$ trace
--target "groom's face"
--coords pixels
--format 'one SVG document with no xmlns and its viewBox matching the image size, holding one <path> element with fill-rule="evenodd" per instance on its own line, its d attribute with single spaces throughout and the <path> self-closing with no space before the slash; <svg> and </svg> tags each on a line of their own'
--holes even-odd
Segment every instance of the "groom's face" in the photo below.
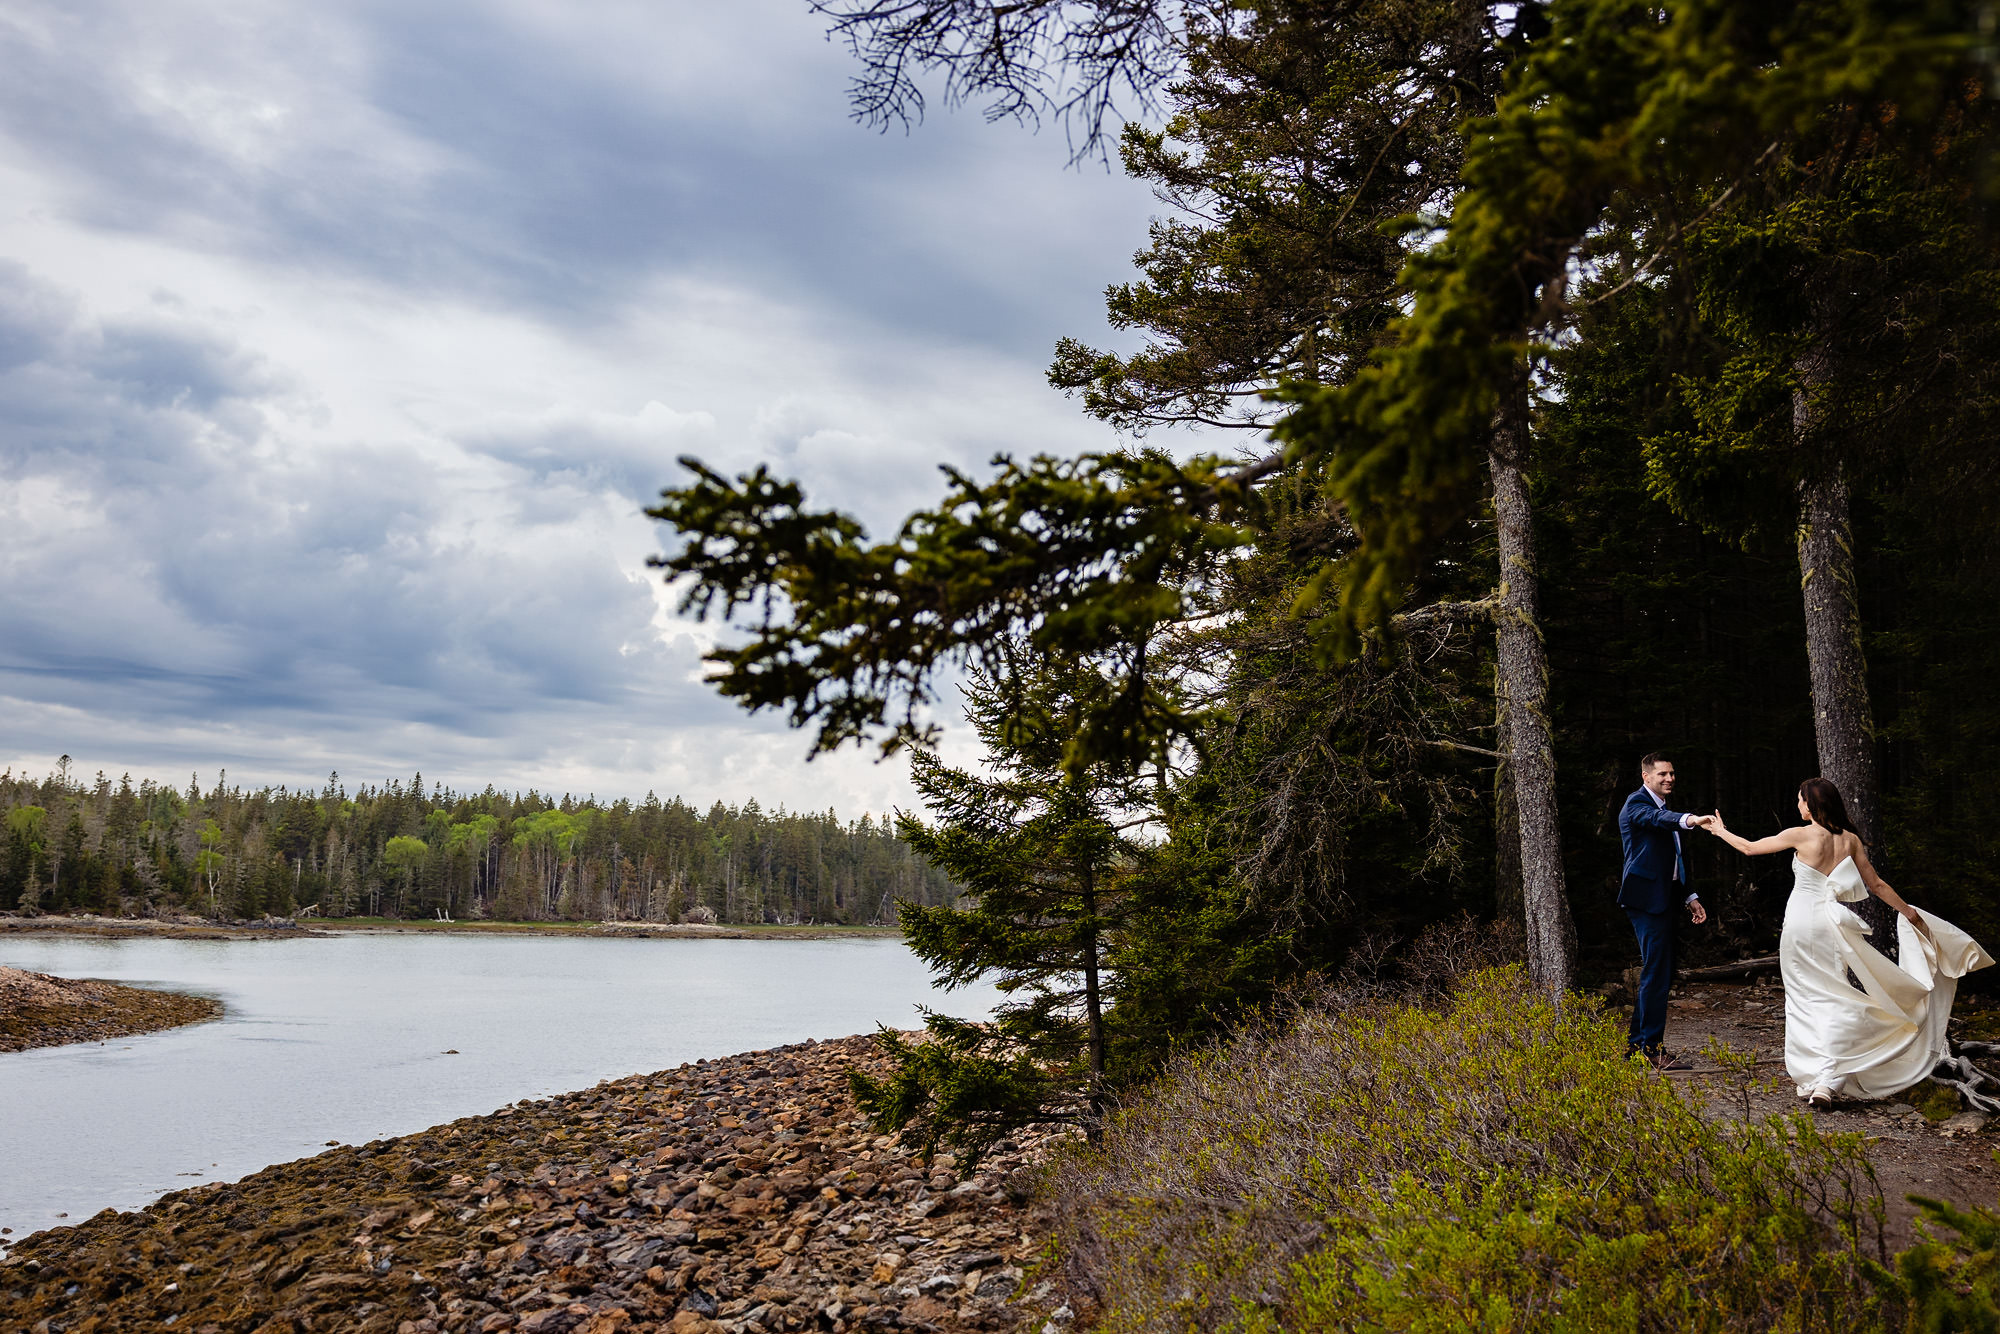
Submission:
<svg viewBox="0 0 2000 1334">
<path fill-rule="evenodd" d="M 1663 762 L 1646 771 L 1643 777 L 1644 784 L 1664 798 L 1671 795 L 1675 785 L 1676 777 L 1675 770 L 1671 762 Z"/>
</svg>

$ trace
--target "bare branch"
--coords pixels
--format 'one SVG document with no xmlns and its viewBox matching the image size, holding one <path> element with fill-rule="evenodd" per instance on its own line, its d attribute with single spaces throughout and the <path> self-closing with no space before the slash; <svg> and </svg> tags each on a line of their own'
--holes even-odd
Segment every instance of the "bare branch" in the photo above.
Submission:
<svg viewBox="0 0 2000 1334">
<path fill-rule="evenodd" d="M 1127 94 L 1140 109 L 1150 107 L 1152 95 L 1178 68 L 1177 24 L 1182 0 L 844 0 L 810 0 L 812 10 L 831 19 L 829 36 L 841 40 L 863 65 L 851 88 L 855 119 L 880 128 L 922 120 L 926 102 L 919 78 L 941 72 L 946 107 L 984 100 L 986 117 L 1037 123 L 1048 112 L 1063 120 L 1076 159 L 1102 152 L 1106 122 L 1118 117 L 1117 99 Z"/>
</svg>

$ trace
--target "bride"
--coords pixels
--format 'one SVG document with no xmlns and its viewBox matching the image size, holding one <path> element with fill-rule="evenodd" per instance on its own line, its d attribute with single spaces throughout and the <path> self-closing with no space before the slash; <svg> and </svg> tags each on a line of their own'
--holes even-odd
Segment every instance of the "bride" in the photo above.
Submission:
<svg viewBox="0 0 2000 1334">
<path fill-rule="evenodd" d="M 1795 877 L 1781 935 L 1780 960 L 1786 1000 L 1786 1065 L 1800 1097 L 1821 1108 L 1836 1098 L 1884 1099 L 1921 1081 L 1948 1055 L 1945 1032 L 1958 978 L 1995 962 L 1976 942 L 1949 922 L 1907 904 L 1876 872 L 1832 782 L 1812 777 L 1798 791 L 1798 811 L 1805 823 L 1761 840 L 1747 840 L 1727 829 L 1719 812 L 1692 821 L 1747 855 L 1792 851 Z M 1870 927 L 1845 906 L 1872 892 L 1898 913 L 1899 962 L 1892 962 L 1870 944 Z"/>
</svg>

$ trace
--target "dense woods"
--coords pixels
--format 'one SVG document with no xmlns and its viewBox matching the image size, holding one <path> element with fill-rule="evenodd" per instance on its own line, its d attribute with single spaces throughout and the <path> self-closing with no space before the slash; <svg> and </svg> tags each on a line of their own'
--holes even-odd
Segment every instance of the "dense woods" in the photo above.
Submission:
<svg viewBox="0 0 2000 1334">
<path fill-rule="evenodd" d="M 228 786 L 224 774 L 205 792 L 192 775 L 185 788 L 99 773 L 89 782 L 72 775 L 66 762 L 46 779 L 0 774 L 0 909 L 130 914 L 180 912 L 233 919 L 291 915 L 309 908 L 324 916 L 530 920 L 618 920 L 857 924 L 893 921 L 895 900 L 939 905 L 952 899 L 951 885 L 896 838 L 887 819 L 843 822 L 832 812 L 805 814 L 715 803 L 702 813 L 679 798 L 611 801 L 497 792 L 459 793 L 416 777 L 348 790 L 334 774 L 319 791 Z"/>
<path fill-rule="evenodd" d="M 817 746 L 922 744 L 940 667 L 961 664 L 985 684 L 999 724 L 981 730 L 1000 772 L 1056 744 L 1068 775 L 1122 774 L 1151 821 L 1087 879 L 1026 870 L 912 940 L 944 977 L 1003 976 L 1028 996 L 1003 1044 L 909 1060 L 886 1119 L 955 1118 L 978 1138 L 1028 1099 L 1069 1117 L 1107 1074 L 1128 1081 L 1298 985 L 1392 974 L 1423 932 L 1467 915 L 1517 933 L 1532 983 L 1546 995 L 1614 980 L 1636 952 L 1617 894 L 1622 857 L 1614 815 L 1648 751 L 1672 755 L 1683 778 L 1676 802 L 1766 835 L 1790 823 L 1797 784 L 1818 773 L 1839 782 L 1890 881 L 1983 937 L 2000 931 L 1990 790 L 2000 729 L 1986 682 L 2000 669 L 1996 348 L 2000 325 L 1993 60 L 1972 7 L 1776 1 L 1751 5 L 1264 0 L 821 2 L 861 64 L 855 112 L 881 124 L 922 114 L 926 79 L 999 115 L 1065 117 L 1082 151 L 1112 150 L 1163 206 L 1107 312 L 1138 352 L 1060 341 L 1048 379 L 1128 439 L 1084 456 L 1001 455 L 987 474 L 948 472 L 943 496 L 880 539 L 763 467 L 732 479 L 699 465 L 651 511 L 685 538 L 662 560 L 693 611 L 734 617 L 740 634 L 712 655 L 723 695 L 817 730 Z M 1775 947 L 1790 869 L 1690 836 L 1689 870 L 1712 913 L 1681 954 L 1694 964 Z M 932 839 L 998 848 L 1011 808 L 936 802 Z M 1109 1003 L 1086 1061 L 1073 983 L 1084 971 Z M 1150 95 L 1163 115 L 1110 136 L 1119 89 Z M 1020 941 L 1054 934 L 1064 947 L 1037 978 L 1020 975 Z M 1041 1092 L 1016 1058 L 1052 1044 L 1070 1053 Z"/>
</svg>

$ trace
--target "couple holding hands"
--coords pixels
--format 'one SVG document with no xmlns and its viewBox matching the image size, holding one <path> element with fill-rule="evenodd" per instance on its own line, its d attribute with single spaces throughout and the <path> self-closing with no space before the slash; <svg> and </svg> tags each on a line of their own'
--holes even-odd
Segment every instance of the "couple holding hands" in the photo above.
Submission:
<svg viewBox="0 0 2000 1334">
<path fill-rule="evenodd" d="M 1951 924 L 1906 902 L 1878 875 L 1833 783 L 1823 778 L 1810 778 L 1798 789 L 1799 824 L 1764 839 L 1748 840 L 1728 829 L 1719 813 L 1699 817 L 1666 809 L 1677 778 L 1671 759 L 1656 752 L 1641 760 L 1642 786 L 1625 800 L 1619 820 L 1625 862 L 1619 896 L 1639 943 L 1643 967 L 1629 1035 L 1630 1050 L 1665 1070 L 1690 1068 L 1661 1048 L 1674 958 L 1675 913 L 1684 908 L 1696 926 L 1708 920 L 1706 909 L 1687 883 L 1681 843 L 1682 831 L 1703 830 L 1749 856 L 1791 851 L 1795 878 L 1784 920 L 1779 953 L 1785 996 L 1786 1065 L 1800 1097 L 1818 1108 L 1837 1098 L 1884 1099 L 1922 1080 L 1948 1055 L 1945 1031 L 1959 977 L 1995 962 L 1974 940 Z M 1892 961 L 1870 943 L 1871 928 L 1845 906 L 1873 893 L 1900 915 L 1898 960 Z"/>
</svg>

